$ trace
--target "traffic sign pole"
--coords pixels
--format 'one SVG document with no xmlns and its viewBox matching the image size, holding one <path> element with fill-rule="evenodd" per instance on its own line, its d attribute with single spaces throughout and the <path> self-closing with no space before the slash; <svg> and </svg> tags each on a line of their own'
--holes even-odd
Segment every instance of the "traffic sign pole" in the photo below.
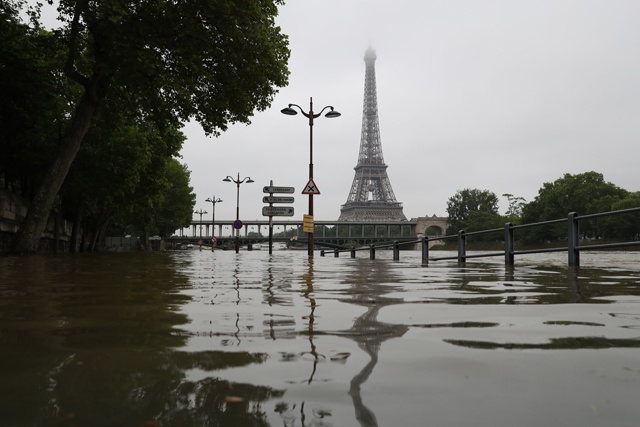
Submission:
<svg viewBox="0 0 640 427">
<path fill-rule="evenodd" d="M 263 193 L 267 193 L 270 195 L 263 197 L 263 202 L 268 204 L 268 206 L 263 207 L 263 216 L 269 216 L 269 254 L 272 255 L 273 237 L 273 216 L 293 216 L 294 208 L 292 207 L 274 207 L 273 203 L 294 203 L 294 197 L 281 197 L 272 195 L 276 193 L 294 194 L 295 188 L 293 187 L 279 187 L 273 185 L 273 180 L 270 180 L 270 185 L 263 187 Z"/>
</svg>

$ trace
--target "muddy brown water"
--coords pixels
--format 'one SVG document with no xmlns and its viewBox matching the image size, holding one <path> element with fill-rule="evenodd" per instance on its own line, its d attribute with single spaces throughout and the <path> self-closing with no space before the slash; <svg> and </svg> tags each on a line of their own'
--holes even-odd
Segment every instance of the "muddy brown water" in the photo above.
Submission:
<svg viewBox="0 0 640 427">
<path fill-rule="evenodd" d="M 514 268 L 505 268 L 500 259 L 474 260 L 463 266 L 443 261 L 421 266 L 419 252 L 402 252 L 400 261 L 392 260 L 391 253 L 377 252 L 377 259 L 321 256 L 309 260 L 305 251 L 201 252 L 197 250 L 146 254 L 116 253 L 0 258 L 0 426 L 292 426 L 637 426 L 640 417 L 640 255 L 637 251 L 582 254 L 582 268 L 568 269 L 565 254 L 518 257 Z"/>
</svg>

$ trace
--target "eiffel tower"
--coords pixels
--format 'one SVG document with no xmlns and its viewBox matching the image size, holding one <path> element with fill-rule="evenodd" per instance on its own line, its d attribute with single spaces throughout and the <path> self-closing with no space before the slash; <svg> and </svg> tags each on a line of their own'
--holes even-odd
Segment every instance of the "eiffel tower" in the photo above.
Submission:
<svg viewBox="0 0 640 427">
<path fill-rule="evenodd" d="M 340 221 L 383 221 L 406 220 L 401 202 L 397 202 L 386 171 L 387 166 L 384 162 L 380 138 L 376 90 L 375 67 L 376 53 L 370 46 L 365 53 L 364 60 L 366 65 L 365 74 L 365 84 L 361 138 L 358 161 L 355 170 L 355 175 L 347 201 L 341 208 Z"/>
</svg>

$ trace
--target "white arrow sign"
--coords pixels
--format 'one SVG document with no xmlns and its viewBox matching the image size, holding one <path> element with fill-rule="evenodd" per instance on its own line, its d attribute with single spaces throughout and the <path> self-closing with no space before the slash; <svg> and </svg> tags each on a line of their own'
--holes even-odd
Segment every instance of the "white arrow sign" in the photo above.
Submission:
<svg viewBox="0 0 640 427">
<path fill-rule="evenodd" d="M 294 207 L 269 206 L 264 206 L 262 209 L 262 216 L 294 216 Z"/>
<path fill-rule="evenodd" d="M 294 197 L 274 196 L 264 196 L 262 200 L 263 200 L 264 203 L 294 203 Z"/>
<path fill-rule="evenodd" d="M 263 187 L 263 193 L 287 193 L 291 194 L 295 192 L 295 191 L 294 187 L 286 187 L 270 186 L 267 186 Z"/>
</svg>

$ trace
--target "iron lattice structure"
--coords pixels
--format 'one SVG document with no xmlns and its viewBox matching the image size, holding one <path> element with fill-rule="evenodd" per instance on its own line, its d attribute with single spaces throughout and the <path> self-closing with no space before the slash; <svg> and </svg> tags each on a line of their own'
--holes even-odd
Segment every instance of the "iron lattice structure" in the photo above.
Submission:
<svg viewBox="0 0 640 427">
<path fill-rule="evenodd" d="M 381 144 L 379 126 L 376 88 L 375 67 L 376 55 L 374 49 L 370 48 L 365 52 L 364 59 L 366 65 L 365 74 L 365 83 L 361 137 L 358 161 L 355 170 L 355 175 L 347 201 L 341 208 L 340 221 L 369 221 L 406 220 L 401 202 L 397 202 L 387 174 L 387 166 L 384 162 Z"/>
</svg>

